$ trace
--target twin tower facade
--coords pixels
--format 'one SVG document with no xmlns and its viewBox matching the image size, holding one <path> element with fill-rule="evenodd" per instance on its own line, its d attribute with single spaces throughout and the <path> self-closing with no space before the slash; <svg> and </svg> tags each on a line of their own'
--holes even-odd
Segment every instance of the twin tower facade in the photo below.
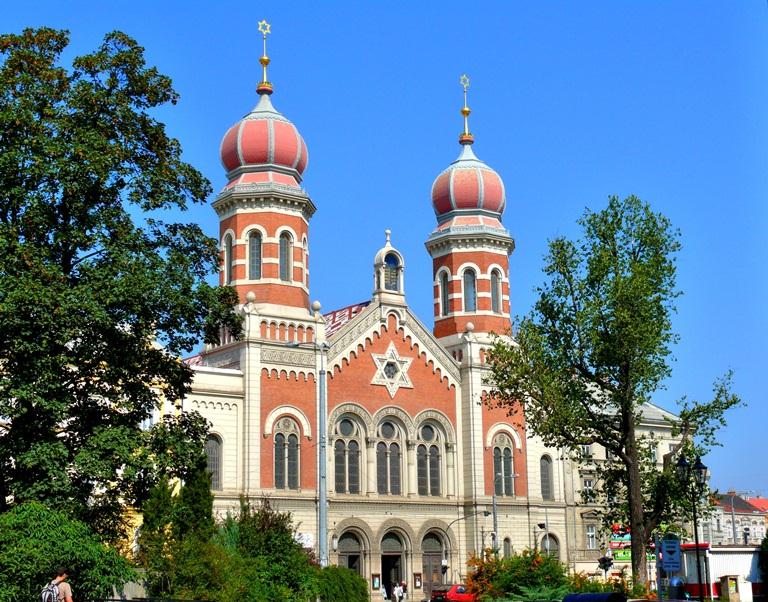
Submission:
<svg viewBox="0 0 768 602">
<path fill-rule="evenodd" d="M 431 197 L 438 223 L 425 242 L 433 261 L 434 321 L 430 329 L 408 307 L 403 286 L 404 258 L 389 239 L 374 257 L 372 298 L 325 314 L 310 299 L 310 221 L 317 208 L 300 184 L 308 161 L 308 147 L 296 127 L 273 107 L 265 53 L 261 60 L 264 71 L 256 107 L 225 133 L 219 150 L 228 181 L 212 205 L 220 220 L 221 283 L 237 289 L 246 332 L 240 341 L 226 337 L 188 362 L 195 371 L 194 389 L 182 403 L 209 419 L 213 425 L 206 449 L 218 511 L 237 507 L 241 494 L 255 500 L 266 495 L 280 510 L 292 512 L 305 546 L 318 549 L 318 443 L 323 422 L 327 444 L 327 546 L 330 562 L 354 569 L 368 580 L 373 594 L 404 580 L 415 599 L 427 598 L 434 585 L 460 581 L 466 572 L 466 561 L 472 553 L 495 545 L 502 555 L 541 544 L 565 561 L 576 543 L 568 544 L 566 466 L 558 454 L 527 435 L 523 417 L 484 404 L 487 393 L 485 355 L 495 333 L 506 333 L 510 325 L 509 257 L 515 243 L 501 221 L 506 199 L 502 178 L 474 155 L 465 99 L 459 157 L 435 178 Z M 320 420 L 321 377 L 327 384 L 326 420 Z"/>
</svg>

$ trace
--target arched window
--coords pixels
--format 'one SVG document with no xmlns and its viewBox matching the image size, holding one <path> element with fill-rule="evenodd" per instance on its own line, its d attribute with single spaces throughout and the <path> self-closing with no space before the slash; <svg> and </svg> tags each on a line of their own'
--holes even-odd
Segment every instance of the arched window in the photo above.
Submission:
<svg viewBox="0 0 768 602">
<path fill-rule="evenodd" d="M 205 450 L 207 465 L 207 469 L 210 475 L 211 481 L 211 490 L 222 490 L 222 466 L 221 457 L 222 443 L 220 438 L 215 435 L 209 435 L 206 440 L 205 446 Z"/>
<path fill-rule="evenodd" d="M 446 316 L 450 313 L 449 302 L 449 281 L 447 272 L 442 272 L 439 279 L 440 307 L 441 316 Z"/>
<path fill-rule="evenodd" d="M 231 284 L 233 277 L 234 260 L 233 255 L 233 240 L 231 234 L 226 234 L 224 241 L 224 276 L 225 276 L 224 280 L 227 285 Z"/>
<path fill-rule="evenodd" d="M 260 279 L 262 276 L 262 238 L 261 233 L 257 231 L 253 231 L 249 236 L 249 279 L 254 280 Z"/>
<path fill-rule="evenodd" d="M 550 457 L 545 455 L 540 458 L 541 495 L 544 500 L 550 500 L 554 499 L 554 487 L 552 469 L 552 461 Z"/>
<path fill-rule="evenodd" d="M 546 534 L 542 539 L 541 544 L 541 551 L 545 554 L 557 559 L 560 555 L 559 550 L 559 543 L 558 539 L 554 536 L 550 534 Z"/>
<path fill-rule="evenodd" d="M 510 538 L 504 538 L 503 543 L 503 554 L 504 558 L 509 558 L 511 555 L 511 542 Z"/>
<path fill-rule="evenodd" d="M 476 278 L 475 270 L 469 269 L 465 269 L 463 276 L 463 289 L 464 311 L 467 312 L 473 312 L 477 310 Z"/>
<path fill-rule="evenodd" d="M 494 439 L 493 446 L 494 478 L 494 488 L 496 495 L 514 496 L 514 477 L 515 479 L 513 460 L 513 442 L 510 436 L 505 433 L 498 433 Z"/>
<path fill-rule="evenodd" d="M 278 421 L 274 438 L 274 469 L 275 489 L 299 489 L 299 428 L 295 421 L 289 418 L 283 418 Z"/>
<path fill-rule="evenodd" d="M 337 438 L 334 444 L 335 484 L 335 492 L 340 493 L 356 494 L 360 493 L 360 430 L 357 424 L 350 418 L 344 417 L 335 425 L 335 434 Z"/>
<path fill-rule="evenodd" d="M 494 269 L 491 273 L 491 308 L 494 313 L 501 313 L 501 280 L 499 271 Z"/>
<path fill-rule="evenodd" d="M 292 259 L 293 247 L 293 243 L 291 235 L 284 231 L 279 238 L 279 269 L 280 279 L 288 282 L 292 281 L 293 257 Z"/>
<path fill-rule="evenodd" d="M 424 424 L 419 431 L 419 439 L 423 442 L 417 446 L 417 482 L 419 495 L 428 495 L 437 496 L 441 495 L 441 461 L 442 455 L 441 450 L 442 446 L 437 429 L 430 424 Z"/>
<path fill-rule="evenodd" d="M 385 263 L 384 270 L 385 274 L 384 279 L 384 288 L 387 290 L 396 291 L 400 291 L 399 280 L 399 276 L 400 262 L 397 256 L 392 253 L 388 253 L 384 258 Z"/>
<path fill-rule="evenodd" d="M 377 474 L 377 490 L 379 494 L 401 495 L 401 459 L 400 446 L 395 440 L 400 438 L 397 427 L 391 422 L 385 421 L 380 426 L 378 435 L 381 440 L 377 443 L 376 450 Z"/>
</svg>

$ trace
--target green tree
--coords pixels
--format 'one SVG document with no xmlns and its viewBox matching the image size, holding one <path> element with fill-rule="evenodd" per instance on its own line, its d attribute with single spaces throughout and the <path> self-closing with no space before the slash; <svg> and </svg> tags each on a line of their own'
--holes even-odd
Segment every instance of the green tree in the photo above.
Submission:
<svg viewBox="0 0 768 602">
<path fill-rule="evenodd" d="M 632 569 L 634 581 L 644 583 L 647 575 L 645 547 L 655 528 L 690 509 L 691 499 L 675 477 L 673 460 L 679 449 L 666 454 L 661 472 L 651 460 L 652 438 L 641 430 L 643 408 L 670 375 L 671 346 L 678 340 L 670 324 L 677 297 L 675 259 L 680 248 L 679 235 L 664 216 L 653 212 L 648 204 L 633 196 L 622 200 L 611 196 L 607 208 L 598 212 L 587 211 L 580 222 L 584 237 L 576 243 L 561 237 L 551 241 L 544 271 L 548 280 L 539 290 L 534 308 L 517 326 L 514 343 L 499 337 L 489 355 L 490 382 L 495 388 L 491 401 L 513 412 L 524 411 L 528 428 L 547 444 L 570 450 L 577 456 L 580 445 L 601 444 L 614 460 L 596 465 L 607 520 L 628 524 L 632 533 Z M 681 441 L 681 451 L 691 456 L 703 453 L 715 443 L 715 430 L 723 425 L 725 411 L 741 402 L 730 390 L 731 374 L 716 382 L 713 400 L 703 403 L 683 401 L 679 416 L 672 426 Z"/>
<path fill-rule="evenodd" d="M 239 337 L 241 320 L 231 311 L 237 298 L 233 288 L 209 286 L 204 280 L 219 269 L 217 242 L 205 236 L 197 225 L 168 221 L 168 215 L 205 201 L 212 188 L 200 172 L 181 160 L 181 147 L 152 115 L 156 108 L 179 100 L 169 78 L 146 64 L 142 47 L 122 32 L 109 33 L 96 51 L 76 58 L 68 69 L 59 62 L 68 42 L 68 32 L 43 28 L 0 36 L 0 417 L 0 512 L 12 504 L 38 499 L 53 507 L 67 509 L 111 539 L 120 535 L 122 504 L 140 505 L 160 474 L 180 475 L 199 458 L 201 421 L 182 417 L 160 426 L 166 432 L 146 433 L 140 427 L 163 400 L 180 398 L 190 389 L 192 371 L 177 358 L 202 339 L 215 343 L 223 326 Z M 181 453 L 160 446 L 164 441 L 192 441 Z M 188 427 L 191 436 L 177 436 Z"/>
<path fill-rule="evenodd" d="M 161 595 L 167 593 L 170 587 L 168 580 L 172 564 L 171 551 L 173 543 L 172 534 L 172 526 L 174 510 L 174 501 L 172 492 L 167 478 L 161 478 L 159 482 L 153 487 L 147 500 L 141 509 L 142 520 L 137 541 L 138 546 L 135 558 L 137 564 L 144 569 L 145 581 L 150 592 L 155 595 Z"/>
<path fill-rule="evenodd" d="M 185 480 L 179 494 L 173 514 L 173 521 L 174 535 L 177 540 L 193 537 L 203 541 L 208 541 L 214 533 L 215 525 L 213 515 L 213 495 L 211 491 L 211 478 L 204 461 L 198 464 L 189 474 Z"/>
<path fill-rule="evenodd" d="M 0 602 L 12 602 L 39 599 L 41 590 L 45 584 L 52 580 L 57 566 L 64 565 L 72 571 L 71 580 L 76 599 L 86 600 L 96 598 L 112 597 L 113 587 L 119 588 L 136 575 L 130 565 L 113 550 L 101 543 L 98 536 L 86 525 L 70 518 L 64 513 L 50 510 L 35 501 L 15 506 L 11 511 L 0 514 Z"/>
<path fill-rule="evenodd" d="M 763 588 L 768 587 L 768 534 L 766 534 L 761 543 L 759 552 L 758 563 L 761 579 L 763 583 Z"/>
</svg>

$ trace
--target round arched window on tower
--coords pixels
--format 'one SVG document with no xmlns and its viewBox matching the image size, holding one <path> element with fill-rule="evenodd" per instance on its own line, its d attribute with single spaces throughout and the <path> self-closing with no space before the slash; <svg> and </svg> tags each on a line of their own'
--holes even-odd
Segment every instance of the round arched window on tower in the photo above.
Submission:
<svg viewBox="0 0 768 602">
<path fill-rule="evenodd" d="M 400 262 L 396 255 L 392 253 L 388 253 L 385 257 L 385 290 L 398 291 L 399 289 L 399 273 Z"/>
</svg>

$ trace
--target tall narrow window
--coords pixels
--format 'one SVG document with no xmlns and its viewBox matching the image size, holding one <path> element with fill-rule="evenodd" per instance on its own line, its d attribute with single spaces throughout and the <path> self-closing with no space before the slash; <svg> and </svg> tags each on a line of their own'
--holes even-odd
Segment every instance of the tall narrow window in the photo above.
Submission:
<svg viewBox="0 0 768 602">
<path fill-rule="evenodd" d="M 222 444 L 220 439 L 214 435 L 209 435 L 205 444 L 205 451 L 207 463 L 207 469 L 210 475 L 211 481 L 211 490 L 222 490 L 222 478 L 221 474 L 222 470 L 221 453 Z"/>
<path fill-rule="evenodd" d="M 262 276 L 262 237 L 260 232 L 254 230 L 249 237 L 249 279 L 254 280 L 260 279 Z"/>
<path fill-rule="evenodd" d="M 511 542 L 510 538 L 505 538 L 503 541 L 503 552 L 504 558 L 509 558 L 511 555 Z"/>
<path fill-rule="evenodd" d="M 546 455 L 541 457 L 540 462 L 541 494 L 544 500 L 550 500 L 554 499 L 554 489 L 552 469 L 552 459 Z"/>
<path fill-rule="evenodd" d="M 233 279 L 234 260 L 233 255 L 233 240 L 231 235 L 227 234 L 225 238 L 225 278 L 225 284 L 230 285 Z"/>
<path fill-rule="evenodd" d="M 335 435 L 339 438 L 334 442 L 335 488 L 336 493 L 345 493 L 356 494 L 360 492 L 360 447 L 359 442 L 360 430 L 357 424 L 350 417 L 343 417 L 335 426 Z"/>
<path fill-rule="evenodd" d="M 334 445 L 335 482 L 335 489 L 336 493 L 346 493 L 346 454 L 345 443 L 341 440 L 337 440 Z"/>
<path fill-rule="evenodd" d="M 299 429 L 297 423 L 290 418 L 281 418 L 276 425 L 274 439 L 274 471 L 275 489 L 299 489 L 300 456 L 299 439 Z"/>
<path fill-rule="evenodd" d="M 377 490 L 379 494 L 401 495 L 401 458 L 400 445 L 396 442 L 400 437 L 399 429 L 391 422 L 387 421 L 381 424 L 378 431 L 378 435 L 381 440 L 377 443 L 376 450 L 377 480 Z"/>
<path fill-rule="evenodd" d="M 437 445 L 430 446 L 429 459 L 429 472 L 430 494 L 434 496 L 440 496 L 440 454 Z"/>
<path fill-rule="evenodd" d="M 380 494 L 388 494 L 388 486 L 387 445 L 380 441 L 377 445 L 376 455 L 377 461 L 377 492 Z"/>
<path fill-rule="evenodd" d="M 443 437 L 434 425 L 428 423 L 421 426 L 418 432 L 419 438 L 423 443 L 417 446 L 417 482 L 419 495 L 441 496 L 442 492 L 441 480 L 442 476 L 442 468 L 441 463 L 443 444 Z"/>
<path fill-rule="evenodd" d="M 491 301 L 492 311 L 495 313 L 501 313 L 501 279 L 498 270 L 493 270 L 491 274 Z"/>
<path fill-rule="evenodd" d="M 275 488 L 280 489 L 285 489 L 285 436 L 281 433 L 276 433 L 274 440 L 274 468 Z"/>
<path fill-rule="evenodd" d="M 401 291 L 400 280 L 400 271 L 401 267 L 399 258 L 394 253 L 388 253 L 384 259 L 384 289 L 392 291 Z"/>
<path fill-rule="evenodd" d="M 293 248 L 293 243 L 291 235 L 285 232 L 280 235 L 279 242 L 279 267 L 280 279 L 288 282 L 292 281 L 292 267 L 293 262 L 292 258 Z"/>
<path fill-rule="evenodd" d="M 476 311 L 477 307 L 476 282 L 476 275 L 473 269 L 468 269 L 464 271 L 463 280 L 463 288 L 464 312 L 472 312 Z"/>
<path fill-rule="evenodd" d="M 586 525 L 586 549 L 591 550 L 597 549 L 596 532 L 596 525 Z"/>
<path fill-rule="evenodd" d="M 448 288 L 449 284 L 448 275 L 446 272 L 442 272 L 439 280 L 440 306 L 441 316 L 446 316 L 450 313 L 449 302 L 449 290 Z"/>
<path fill-rule="evenodd" d="M 497 495 L 513 496 L 514 494 L 513 451 L 513 442 L 511 437 L 506 433 L 499 433 L 494 437 L 493 444 L 494 482 L 494 489 Z"/>
<path fill-rule="evenodd" d="M 424 445 L 419 445 L 417 449 L 417 477 L 418 491 L 419 495 L 428 495 L 429 491 L 427 447 Z"/>
<path fill-rule="evenodd" d="M 400 495 L 401 491 L 400 482 L 401 482 L 400 475 L 400 449 L 398 443 L 392 443 L 390 446 L 390 492 L 394 495 Z"/>
</svg>

